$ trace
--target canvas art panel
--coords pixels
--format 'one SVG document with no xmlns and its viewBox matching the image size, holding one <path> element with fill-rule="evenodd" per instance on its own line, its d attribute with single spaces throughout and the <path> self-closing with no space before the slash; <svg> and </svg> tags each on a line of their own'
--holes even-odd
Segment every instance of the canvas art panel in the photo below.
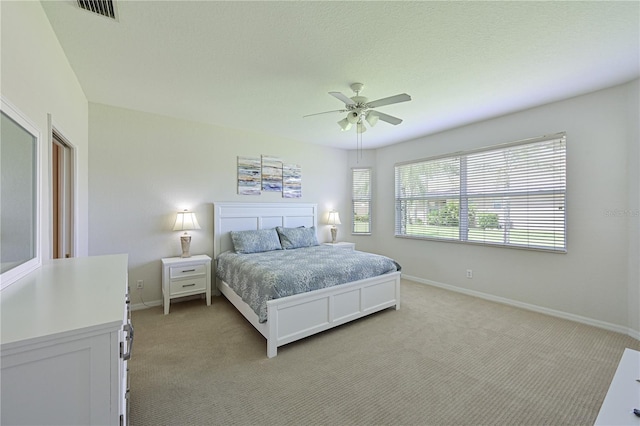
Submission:
<svg viewBox="0 0 640 426">
<path fill-rule="evenodd" d="M 294 164 L 283 164 L 283 198 L 300 198 L 302 194 L 301 193 L 301 166 Z"/>
<path fill-rule="evenodd" d="M 261 193 L 262 176 L 261 159 L 258 157 L 250 157 L 238 156 L 237 159 L 238 181 L 238 194 L 243 195 L 260 195 Z"/>
<path fill-rule="evenodd" d="M 283 162 L 280 158 L 266 155 L 262 155 L 262 190 L 266 192 L 281 192 L 283 188 L 282 171 L 282 166 Z"/>
</svg>

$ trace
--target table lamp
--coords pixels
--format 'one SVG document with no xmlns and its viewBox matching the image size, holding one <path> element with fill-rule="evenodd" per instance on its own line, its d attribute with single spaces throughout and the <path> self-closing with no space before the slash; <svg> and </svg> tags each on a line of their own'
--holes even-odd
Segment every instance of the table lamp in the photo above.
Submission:
<svg viewBox="0 0 640 426">
<path fill-rule="evenodd" d="M 340 225 L 341 223 L 340 219 L 339 214 L 337 211 L 333 210 L 329 212 L 327 223 L 328 224 L 332 226 L 331 228 L 332 244 L 335 244 L 336 242 L 337 233 L 337 229 L 335 225 Z"/>
<path fill-rule="evenodd" d="M 186 231 L 196 229 L 201 229 L 198 223 L 195 213 L 189 211 L 185 209 L 184 211 L 178 212 L 175 223 L 173 229 L 175 231 L 185 231 L 180 237 L 182 252 L 181 258 L 186 258 L 190 257 L 190 247 L 191 237 Z"/>
</svg>

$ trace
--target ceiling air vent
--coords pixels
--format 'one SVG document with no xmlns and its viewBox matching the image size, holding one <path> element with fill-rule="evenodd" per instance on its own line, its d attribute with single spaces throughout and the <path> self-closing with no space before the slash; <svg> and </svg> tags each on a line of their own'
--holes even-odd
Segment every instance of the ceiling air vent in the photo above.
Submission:
<svg viewBox="0 0 640 426">
<path fill-rule="evenodd" d="M 115 8 L 112 0 L 77 0 L 79 7 L 88 11 L 110 18 L 115 19 Z"/>
</svg>

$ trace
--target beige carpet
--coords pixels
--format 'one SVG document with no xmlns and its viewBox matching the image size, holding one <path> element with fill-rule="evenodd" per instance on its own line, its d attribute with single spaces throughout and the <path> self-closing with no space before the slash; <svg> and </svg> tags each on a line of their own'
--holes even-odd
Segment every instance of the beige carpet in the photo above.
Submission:
<svg viewBox="0 0 640 426">
<path fill-rule="evenodd" d="M 283 347 L 273 359 L 266 358 L 266 340 L 222 297 L 214 297 L 210 308 L 201 300 L 172 304 L 170 315 L 164 316 L 160 307 L 134 312 L 135 345 L 130 367 L 131 425 L 520 425 L 592 425 L 625 347 L 640 350 L 640 342 L 623 335 L 403 280 L 402 309 L 385 311 Z"/>
</svg>

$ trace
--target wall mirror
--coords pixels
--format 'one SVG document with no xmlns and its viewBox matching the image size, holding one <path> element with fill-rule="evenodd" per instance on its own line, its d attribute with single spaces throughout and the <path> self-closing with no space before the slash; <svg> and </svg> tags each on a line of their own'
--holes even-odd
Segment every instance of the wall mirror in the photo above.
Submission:
<svg viewBox="0 0 640 426">
<path fill-rule="evenodd" d="M 41 266 L 39 228 L 39 148 L 40 134 L 35 127 L 3 99 L 0 111 L 0 260 L 1 267 L 0 289 L 4 289 L 21 277 Z"/>
</svg>

